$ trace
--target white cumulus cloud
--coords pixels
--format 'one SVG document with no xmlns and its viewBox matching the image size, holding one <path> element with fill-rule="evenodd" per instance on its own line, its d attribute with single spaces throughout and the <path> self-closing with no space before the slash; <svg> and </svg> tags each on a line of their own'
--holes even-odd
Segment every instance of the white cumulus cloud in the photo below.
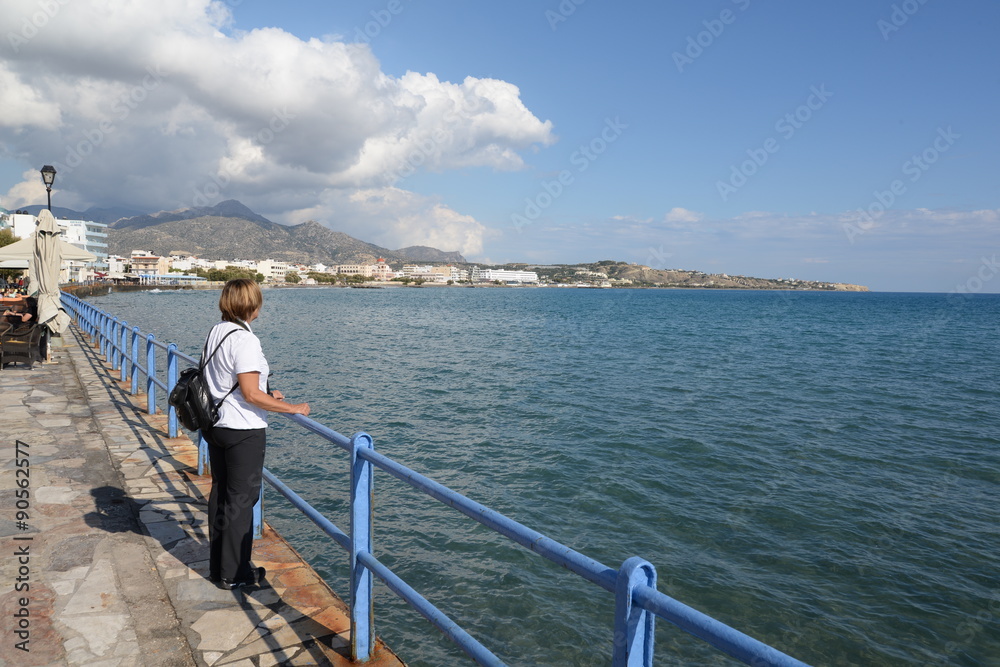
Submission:
<svg viewBox="0 0 1000 667">
<path fill-rule="evenodd" d="M 704 214 L 679 207 L 674 207 L 666 214 L 664 218 L 666 222 L 691 223 L 695 223 L 700 221 L 704 218 Z"/>
<path fill-rule="evenodd" d="M 372 190 L 390 194 L 395 205 L 382 210 L 386 217 L 370 221 L 375 235 L 401 234 L 397 244 L 446 240 L 467 251 L 481 250 L 484 226 L 438 202 L 429 207 L 418 195 L 406 206 L 399 189 L 416 170 L 442 170 L 473 166 L 510 170 L 522 168 L 521 151 L 555 141 L 551 122 L 538 119 L 522 103 L 518 87 L 505 81 L 468 77 L 460 82 L 441 81 L 434 73 L 385 74 L 368 46 L 326 38 L 304 40 L 277 28 L 230 32 L 231 12 L 221 1 L 181 0 L 159 3 L 122 0 L 53 0 L 43 12 L 38 0 L 5 0 L 0 17 L 0 35 L 6 35 L 0 54 L 0 157 L 32 167 L 55 164 L 60 204 L 174 209 L 234 198 L 268 215 L 323 206 L 328 201 L 350 202 L 357 213 Z M 321 220 L 336 228 L 335 211 Z M 30 192 L 15 185 L 8 197 Z M 9 207 L 35 202 L 4 200 Z"/>
<path fill-rule="evenodd" d="M 309 219 L 331 221 L 330 226 L 351 235 L 390 249 L 419 245 L 430 246 L 446 251 L 459 251 L 468 259 L 482 256 L 483 242 L 492 232 L 471 216 L 459 213 L 436 199 L 393 187 L 351 190 L 327 190 L 316 204 L 308 207 L 290 210 L 283 222 L 296 223 Z"/>
</svg>

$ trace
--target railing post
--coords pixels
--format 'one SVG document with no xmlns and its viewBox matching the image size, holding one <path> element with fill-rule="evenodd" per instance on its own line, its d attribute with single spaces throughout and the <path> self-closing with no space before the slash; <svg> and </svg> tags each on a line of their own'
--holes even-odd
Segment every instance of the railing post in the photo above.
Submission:
<svg viewBox="0 0 1000 667">
<path fill-rule="evenodd" d="M 146 348 L 146 370 L 147 380 L 146 384 L 147 398 L 147 413 L 151 415 L 155 414 L 155 347 L 153 342 L 156 337 L 151 333 L 146 336 L 147 343 Z"/>
<path fill-rule="evenodd" d="M 128 325 L 127 321 L 123 321 L 121 326 L 120 337 L 120 353 L 119 357 L 120 361 L 120 381 L 125 382 L 127 378 L 127 335 Z"/>
<path fill-rule="evenodd" d="M 169 398 L 171 392 L 177 382 L 178 372 L 177 367 L 178 363 L 177 354 L 177 346 L 173 343 L 169 343 L 167 350 L 167 385 L 166 396 Z M 175 408 L 167 400 L 168 424 L 168 437 L 173 438 L 177 437 L 178 429 L 178 420 Z"/>
<path fill-rule="evenodd" d="M 112 339 L 113 323 L 113 318 L 110 314 L 106 314 L 104 324 L 102 335 L 101 353 L 105 358 L 105 362 L 109 362 L 111 358 L 110 348 Z"/>
<path fill-rule="evenodd" d="M 358 455 L 361 449 L 373 449 L 373 439 L 364 432 L 352 436 L 351 471 L 351 584 L 350 588 L 351 614 L 351 651 L 353 660 L 363 662 L 370 659 L 374 641 L 374 612 L 372 604 L 372 573 L 357 559 L 360 553 L 371 553 L 372 545 L 373 479 L 372 464 Z"/>
<path fill-rule="evenodd" d="M 638 557 L 631 557 L 624 562 L 618 571 L 616 583 L 616 600 L 613 667 L 652 667 L 655 615 L 633 604 L 633 592 L 636 587 L 647 586 L 656 589 L 656 570 L 650 563 Z"/>
<path fill-rule="evenodd" d="M 132 329 L 131 361 L 132 365 L 131 370 L 131 381 L 130 394 L 134 395 L 138 393 L 138 385 L 139 367 L 138 360 L 139 340 L 140 328 L 137 326 Z"/>
<path fill-rule="evenodd" d="M 95 330 L 95 334 L 94 347 L 103 353 L 103 336 L 105 329 L 106 316 L 103 312 L 98 310 L 97 314 Z"/>
<path fill-rule="evenodd" d="M 118 370 L 118 357 L 116 353 L 116 347 L 119 336 L 118 333 L 121 323 L 116 316 L 111 322 L 110 337 L 108 347 L 108 357 L 107 361 L 110 361 L 112 365 L 112 370 Z"/>
</svg>

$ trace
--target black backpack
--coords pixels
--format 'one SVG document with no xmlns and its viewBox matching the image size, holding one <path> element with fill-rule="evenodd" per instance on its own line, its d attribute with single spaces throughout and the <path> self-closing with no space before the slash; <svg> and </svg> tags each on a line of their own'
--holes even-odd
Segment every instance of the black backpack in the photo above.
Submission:
<svg viewBox="0 0 1000 667">
<path fill-rule="evenodd" d="M 181 372 L 175 385 L 168 398 L 169 405 L 174 407 L 179 420 L 189 431 L 204 430 L 212 427 L 218 419 L 218 409 L 228 396 L 239 386 L 238 381 L 220 401 L 214 402 L 204 377 L 203 370 L 210 360 L 218 351 L 226 338 L 238 330 L 234 329 L 224 335 L 211 355 L 206 358 L 207 346 L 207 338 L 199 367 L 185 369 Z"/>
</svg>

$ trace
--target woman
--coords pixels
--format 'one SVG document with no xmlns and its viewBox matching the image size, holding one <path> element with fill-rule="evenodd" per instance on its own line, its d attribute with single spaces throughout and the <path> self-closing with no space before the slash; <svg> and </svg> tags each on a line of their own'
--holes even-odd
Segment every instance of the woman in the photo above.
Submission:
<svg viewBox="0 0 1000 667">
<path fill-rule="evenodd" d="M 203 433 L 208 444 L 213 479 L 209 503 L 210 566 L 208 577 L 222 588 L 233 589 L 258 583 L 265 574 L 264 569 L 251 564 L 252 537 L 252 511 L 260 492 L 266 439 L 267 411 L 307 415 L 311 412 L 308 403 L 291 404 L 284 401 L 280 391 L 267 392 L 269 369 L 259 340 L 248 327 L 259 315 L 263 299 L 258 284 L 251 279 L 236 279 L 225 283 L 219 302 L 223 321 L 213 327 L 206 342 L 207 363 L 204 374 L 213 398 L 219 405 L 219 418 L 214 426 Z"/>
</svg>

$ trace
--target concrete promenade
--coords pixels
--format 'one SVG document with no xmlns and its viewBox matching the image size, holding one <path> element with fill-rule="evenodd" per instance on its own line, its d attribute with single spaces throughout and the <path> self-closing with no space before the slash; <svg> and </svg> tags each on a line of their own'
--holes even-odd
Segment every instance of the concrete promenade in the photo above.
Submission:
<svg viewBox="0 0 1000 667">
<path fill-rule="evenodd" d="M 188 666 L 267 667 L 274 665 L 349 665 L 350 661 L 348 608 L 284 540 L 268 527 L 254 546 L 254 563 L 267 569 L 266 583 L 258 588 L 224 592 L 206 579 L 208 553 L 206 515 L 209 479 L 197 477 L 197 450 L 187 437 L 167 438 L 165 416 L 144 414 L 144 395 L 131 398 L 74 325 L 62 338 L 53 339 L 53 360 L 28 370 L 19 364 L 0 371 L 0 665 Z M 380 641 L 370 665 L 403 665 Z"/>
</svg>

